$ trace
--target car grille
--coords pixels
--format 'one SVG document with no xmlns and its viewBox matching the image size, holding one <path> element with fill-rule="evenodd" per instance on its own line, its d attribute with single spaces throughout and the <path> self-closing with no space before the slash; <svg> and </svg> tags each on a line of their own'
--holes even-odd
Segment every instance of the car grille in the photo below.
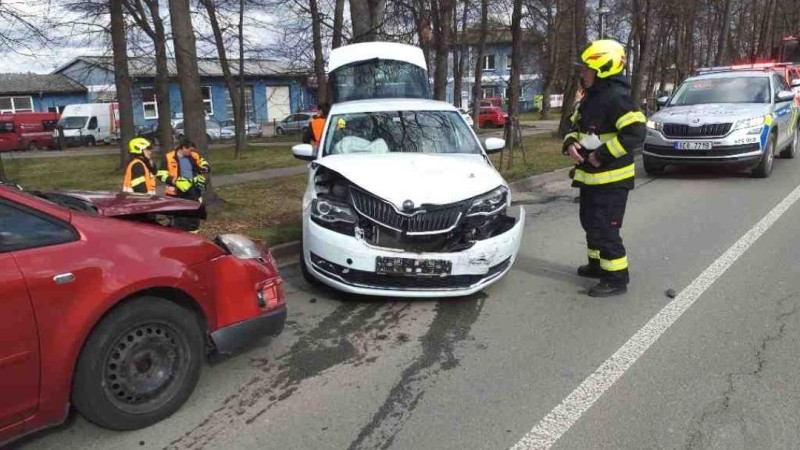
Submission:
<svg viewBox="0 0 800 450">
<path fill-rule="evenodd" d="M 698 138 L 705 137 L 716 137 L 723 136 L 729 132 L 733 123 L 708 124 L 700 126 L 691 126 L 684 124 L 665 123 L 663 126 L 663 132 L 666 137 L 673 138 L 694 137 Z"/>
<path fill-rule="evenodd" d="M 315 268 L 327 276 L 335 278 L 347 284 L 363 287 L 379 289 L 393 289 L 422 291 L 427 290 L 439 290 L 468 288 L 482 282 L 496 277 L 508 269 L 511 263 L 510 258 L 490 268 L 487 274 L 481 275 L 420 276 L 406 275 L 387 275 L 349 269 L 326 260 L 312 253 L 311 258 Z"/>
<path fill-rule="evenodd" d="M 351 188 L 351 194 L 353 205 L 361 215 L 378 224 L 394 230 L 411 234 L 432 234 L 448 232 L 456 226 L 461 218 L 465 206 L 461 203 L 414 210 L 417 213 L 412 216 L 399 213 L 391 204 L 356 188 Z"/>
</svg>

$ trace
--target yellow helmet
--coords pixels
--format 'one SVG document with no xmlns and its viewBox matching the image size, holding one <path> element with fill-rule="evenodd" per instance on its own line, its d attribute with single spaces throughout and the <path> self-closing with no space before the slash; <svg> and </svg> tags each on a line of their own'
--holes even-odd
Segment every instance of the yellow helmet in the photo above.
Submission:
<svg viewBox="0 0 800 450">
<path fill-rule="evenodd" d="M 151 143 L 146 139 L 141 137 L 137 137 L 132 139 L 129 143 L 129 153 L 134 154 L 142 154 L 144 150 L 152 147 Z"/>
<path fill-rule="evenodd" d="M 625 66 L 626 58 L 625 48 L 615 40 L 605 39 L 592 42 L 584 51 L 581 56 L 581 60 L 584 65 L 596 71 L 598 78 L 607 78 L 622 72 Z"/>
</svg>

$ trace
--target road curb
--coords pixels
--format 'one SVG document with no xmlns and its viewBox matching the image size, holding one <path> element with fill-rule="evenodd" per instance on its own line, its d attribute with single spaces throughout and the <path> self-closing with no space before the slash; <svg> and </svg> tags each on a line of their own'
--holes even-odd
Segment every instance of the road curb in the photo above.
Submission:
<svg viewBox="0 0 800 450">
<path fill-rule="evenodd" d="M 566 173 L 572 168 L 570 166 L 562 169 L 535 175 L 509 183 L 509 187 L 516 193 L 527 192 L 538 189 L 550 182 L 554 182 L 563 181 Z M 294 241 L 269 247 L 272 253 L 277 262 L 279 268 L 289 267 L 298 264 L 302 248 L 302 241 Z"/>
</svg>

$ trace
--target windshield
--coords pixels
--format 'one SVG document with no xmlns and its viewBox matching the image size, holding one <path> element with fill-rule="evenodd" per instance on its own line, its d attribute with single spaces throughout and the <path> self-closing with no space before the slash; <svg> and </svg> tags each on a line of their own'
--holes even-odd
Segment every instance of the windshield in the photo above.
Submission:
<svg viewBox="0 0 800 450">
<path fill-rule="evenodd" d="M 421 153 L 453 153 L 480 154 L 481 148 L 457 111 L 392 111 L 390 112 L 372 112 L 334 115 L 329 119 L 324 155 L 363 153 L 377 154 L 398 152 Z"/>
<path fill-rule="evenodd" d="M 74 116 L 70 117 L 64 117 L 59 121 L 59 125 L 66 129 L 79 129 L 84 127 L 88 121 L 88 117 L 84 116 Z"/>
<path fill-rule="evenodd" d="M 671 101 L 669 106 L 693 105 L 715 103 L 770 103 L 770 92 L 769 79 L 765 77 L 730 77 L 726 78 L 718 78 L 689 80 L 682 84 Z"/>
</svg>

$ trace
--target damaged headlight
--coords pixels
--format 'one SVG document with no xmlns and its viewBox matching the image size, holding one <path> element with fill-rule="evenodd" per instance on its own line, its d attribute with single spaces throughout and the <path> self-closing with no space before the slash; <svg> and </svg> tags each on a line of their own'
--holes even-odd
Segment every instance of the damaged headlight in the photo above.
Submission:
<svg viewBox="0 0 800 450">
<path fill-rule="evenodd" d="M 217 243 L 225 249 L 232 255 L 241 259 L 254 259 L 262 257 L 261 249 L 250 239 L 242 235 L 236 234 L 224 234 L 218 236 L 216 239 Z"/>
<path fill-rule="evenodd" d="M 354 225 L 357 221 L 357 217 L 350 206 L 345 204 L 325 199 L 314 199 L 311 206 L 311 217 L 320 221 L 327 223 L 333 223 L 342 222 Z"/>
<path fill-rule="evenodd" d="M 467 217 L 482 216 L 489 216 L 501 212 L 508 206 L 509 200 L 509 188 L 502 186 L 488 193 L 474 199 L 467 213 Z"/>
</svg>

